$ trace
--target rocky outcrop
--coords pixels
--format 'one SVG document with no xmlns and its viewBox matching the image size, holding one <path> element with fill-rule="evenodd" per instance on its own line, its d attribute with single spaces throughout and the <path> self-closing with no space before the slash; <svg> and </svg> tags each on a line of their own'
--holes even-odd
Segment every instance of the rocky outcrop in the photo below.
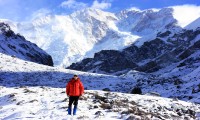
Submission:
<svg viewBox="0 0 200 120">
<path fill-rule="evenodd" d="M 129 60 L 124 54 L 118 51 L 114 50 L 103 50 L 103 51 L 96 53 L 95 54 L 94 59 L 89 58 L 85 59 L 81 62 L 79 63 L 75 63 L 73 64 L 68 68 L 72 69 L 85 71 L 89 71 L 92 70 L 92 72 L 97 72 L 101 71 L 109 73 L 120 71 L 127 69 L 131 69 L 137 67 L 137 66 L 134 62 Z"/>
<path fill-rule="evenodd" d="M 22 36 L 20 34 L 16 34 L 12 31 L 8 25 L 4 23 L 0 23 L 0 51 L 1 53 L 9 55 L 15 57 L 25 60 L 35 62 L 41 64 L 52 66 L 53 66 L 53 61 L 51 56 L 46 53 L 46 52 L 41 49 L 35 44 L 28 41 Z"/>
</svg>

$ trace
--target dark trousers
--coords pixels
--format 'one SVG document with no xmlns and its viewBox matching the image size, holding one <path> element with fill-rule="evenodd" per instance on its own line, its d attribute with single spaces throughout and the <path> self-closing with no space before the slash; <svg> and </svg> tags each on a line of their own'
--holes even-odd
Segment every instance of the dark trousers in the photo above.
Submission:
<svg viewBox="0 0 200 120">
<path fill-rule="evenodd" d="M 69 105 L 70 109 L 72 105 L 74 102 L 74 106 L 77 106 L 78 104 L 78 102 L 79 96 L 70 96 L 69 99 Z"/>
<path fill-rule="evenodd" d="M 73 115 L 76 115 L 77 108 L 79 96 L 70 96 L 69 99 L 68 114 L 71 115 L 72 111 L 72 104 L 74 103 Z"/>
</svg>

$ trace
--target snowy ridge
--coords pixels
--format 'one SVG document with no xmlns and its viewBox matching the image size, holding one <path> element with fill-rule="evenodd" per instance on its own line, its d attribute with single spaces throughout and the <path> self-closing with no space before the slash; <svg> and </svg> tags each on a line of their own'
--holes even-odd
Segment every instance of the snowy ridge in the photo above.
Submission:
<svg viewBox="0 0 200 120">
<path fill-rule="evenodd" d="M 200 118 L 199 114 L 200 110 L 200 105 L 188 102 L 181 101 L 177 99 L 171 99 L 153 96 L 145 95 L 137 95 L 113 92 L 108 92 L 98 91 L 106 87 L 113 91 L 126 91 L 130 85 L 132 86 L 135 82 L 125 78 L 112 76 L 81 72 L 46 66 L 13 58 L 9 56 L 0 53 L 0 88 L 1 92 L 0 97 L 0 119 L 6 120 L 15 119 L 20 119 L 24 120 L 29 119 L 61 119 L 65 120 L 72 119 L 87 119 L 91 120 L 96 119 L 109 119 L 113 120 L 122 119 L 126 120 L 127 119 L 189 119 L 194 120 Z M 71 117 L 67 116 L 67 105 L 68 99 L 65 93 L 65 87 L 66 83 L 70 78 L 74 74 L 79 74 L 81 79 L 85 85 L 85 89 L 90 89 L 85 92 L 84 96 L 80 98 L 79 107 L 78 111 L 77 116 Z M 125 88 L 124 90 L 121 88 Z"/>
</svg>

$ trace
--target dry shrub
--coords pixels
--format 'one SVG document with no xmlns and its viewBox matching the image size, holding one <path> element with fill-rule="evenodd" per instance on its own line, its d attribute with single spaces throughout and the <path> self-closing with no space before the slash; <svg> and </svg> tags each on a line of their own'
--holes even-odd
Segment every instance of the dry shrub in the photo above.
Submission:
<svg viewBox="0 0 200 120">
<path fill-rule="evenodd" d="M 21 86 L 18 88 L 28 88 L 25 86 Z"/>
<path fill-rule="evenodd" d="M 130 115 L 126 120 L 141 120 L 141 117 L 139 117 L 134 115 Z"/>
<path fill-rule="evenodd" d="M 78 98 L 80 99 L 78 100 L 83 100 L 87 101 L 88 97 L 84 96 L 82 96 Z"/>
<path fill-rule="evenodd" d="M 122 111 L 121 114 L 137 114 L 138 110 L 138 108 L 136 107 L 132 107 L 128 108 L 126 111 Z"/>
<path fill-rule="evenodd" d="M 120 112 L 122 110 L 119 108 L 113 108 L 112 111 L 115 112 Z"/>
<path fill-rule="evenodd" d="M 26 88 L 24 89 L 24 93 L 37 93 Z"/>
<path fill-rule="evenodd" d="M 10 93 L 8 97 L 10 98 L 14 98 L 17 93 L 11 93 L 11 95 Z"/>
<path fill-rule="evenodd" d="M 20 101 L 15 105 L 20 105 L 24 104 L 24 100 Z"/>
<path fill-rule="evenodd" d="M 68 109 L 68 106 L 64 106 L 59 109 Z"/>
<path fill-rule="evenodd" d="M 16 96 L 17 93 L 12 93 L 8 95 L 9 100 L 11 100 L 13 102 L 17 101 Z"/>
<path fill-rule="evenodd" d="M 60 102 L 67 102 L 68 100 L 68 98 L 65 98 L 65 99 Z"/>
<path fill-rule="evenodd" d="M 100 106 L 101 108 L 106 109 L 112 109 L 111 105 L 108 103 L 102 103 Z"/>
<path fill-rule="evenodd" d="M 136 87 L 132 89 L 131 93 L 134 94 L 142 94 L 142 92 L 141 88 L 137 87 Z"/>
<path fill-rule="evenodd" d="M 103 88 L 105 89 L 101 89 L 104 91 L 112 91 L 108 88 Z"/>
<path fill-rule="evenodd" d="M 103 97 L 97 94 L 94 94 L 95 99 L 98 99 L 102 101 L 105 101 L 106 97 Z"/>
<path fill-rule="evenodd" d="M 30 101 L 28 102 L 30 103 L 37 102 L 39 101 L 35 99 Z"/>
<path fill-rule="evenodd" d="M 116 100 L 116 102 L 115 100 L 113 104 L 119 107 L 126 107 L 124 108 L 129 107 L 128 102 L 124 102 L 123 100 Z"/>
<path fill-rule="evenodd" d="M 77 117 L 77 119 L 84 120 L 84 119 L 87 120 L 89 119 L 89 117 L 84 115 Z"/>
</svg>

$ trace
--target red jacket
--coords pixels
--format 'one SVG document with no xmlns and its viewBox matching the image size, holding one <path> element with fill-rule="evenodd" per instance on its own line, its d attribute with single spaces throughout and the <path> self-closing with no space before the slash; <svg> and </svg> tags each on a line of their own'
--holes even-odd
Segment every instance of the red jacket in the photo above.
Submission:
<svg viewBox="0 0 200 120">
<path fill-rule="evenodd" d="M 84 92 L 84 88 L 82 83 L 79 78 L 78 78 L 76 81 L 73 77 L 68 83 L 66 86 L 66 94 L 70 96 L 81 96 Z"/>
</svg>

